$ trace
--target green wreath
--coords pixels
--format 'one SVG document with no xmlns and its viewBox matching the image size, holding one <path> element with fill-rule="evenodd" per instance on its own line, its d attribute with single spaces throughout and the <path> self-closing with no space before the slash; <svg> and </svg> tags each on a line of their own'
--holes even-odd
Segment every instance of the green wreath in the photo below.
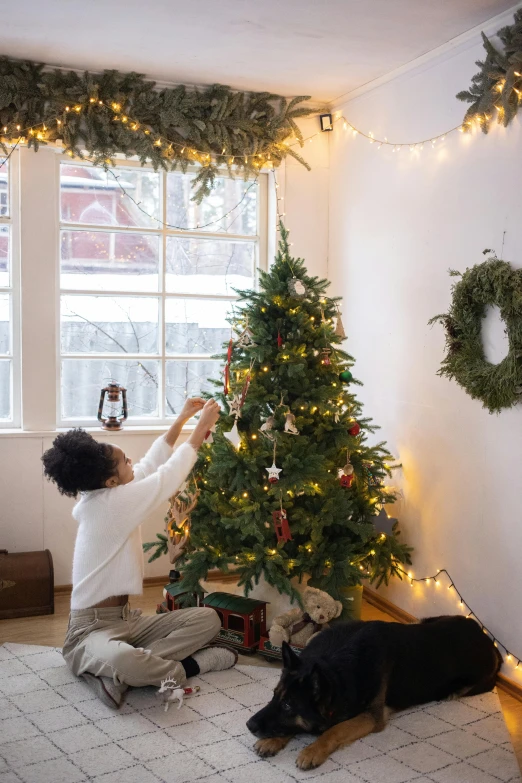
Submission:
<svg viewBox="0 0 522 783">
<path fill-rule="evenodd" d="M 444 326 L 446 334 L 446 355 L 437 374 L 456 380 L 472 398 L 480 399 L 485 407 L 492 413 L 519 403 L 522 390 L 522 270 L 512 269 L 509 263 L 498 259 L 494 256 L 462 273 L 450 270 L 450 275 L 462 277 L 452 288 L 452 302 L 448 313 L 435 316 L 429 323 L 439 322 Z M 505 321 L 509 344 L 508 355 L 498 364 L 492 364 L 485 359 L 481 335 L 482 321 L 488 304 L 499 306 L 501 318 Z"/>
</svg>

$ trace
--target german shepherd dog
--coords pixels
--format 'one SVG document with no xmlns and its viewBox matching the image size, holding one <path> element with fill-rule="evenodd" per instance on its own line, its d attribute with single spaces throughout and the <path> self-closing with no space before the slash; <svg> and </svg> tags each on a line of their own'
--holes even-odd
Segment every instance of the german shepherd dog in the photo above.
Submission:
<svg viewBox="0 0 522 783">
<path fill-rule="evenodd" d="M 339 623 L 315 636 L 299 657 L 288 644 L 282 643 L 283 671 L 271 702 L 248 720 L 247 727 L 259 739 L 255 746 L 258 755 L 265 757 L 276 755 L 296 733 L 318 734 L 318 739 L 303 749 L 297 757 L 296 765 L 304 770 L 318 767 L 337 749 L 373 732 L 380 732 L 385 728 L 390 712 L 452 697 L 480 694 L 493 689 L 502 660 L 498 649 L 475 621 L 461 616 L 432 617 L 411 625 L 380 621 Z"/>
</svg>

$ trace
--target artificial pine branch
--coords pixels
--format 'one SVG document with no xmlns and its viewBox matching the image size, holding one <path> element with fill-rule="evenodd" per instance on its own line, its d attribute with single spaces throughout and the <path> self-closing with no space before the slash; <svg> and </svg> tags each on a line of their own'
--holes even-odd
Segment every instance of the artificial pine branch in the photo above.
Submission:
<svg viewBox="0 0 522 783">
<path fill-rule="evenodd" d="M 155 83 L 136 73 L 121 73 L 112 69 L 98 74 L 58 70 L 45 71 L 43 65 L 1 57 L 0 62 L 0 147 L 7 153 L 7 145 L 20 138 L 20 130 L 38 129 L 27 137 L 27 144 L 36 150 L 43 144 L 61 139 L 66 151 L 81 159 L 84 149 L 96 165 L 111 163 L 118 152 L 127 156 L 137 155 L 142 165 L 149 162 L 156 169 L 172 170 L 179 166 L 184 171 L 190 163 L 198 163 L 203 167 L 195 182 L 194 200 L 199 203 L 210 193 L 220 167 L 227 167 L 231 175 L 239 174 L 246 178 L 256 174 L 265 166 L 277 167 L 289 154 L 309 169 L 309 165 L 286 143 L 294 139 L 303 147 L 303 139 L 295 119 L 313 114 L 318 110 L 300 106 L 309 96 L 299 96 L 289 100 L 269 93 L 237 92 L 222 84 L 200 89 L 183 86 L 158 90 Z"/>
<path fill-rule="evenodd" d="M 471 88 L 459 92 L 456 97 L 462 101 L 471 103 L 464 117 L 464 129 L 469 130 L 474 120 L 478 121 L 483 132 L 487 133 L 496 114 L 497 122 L 507 126 L 517 114 L 522 93 L 522 8 L 514 14 L 514 24 L 503 28 L 496 33 L 504 48 L 501 52 L 495 47 L 484 33 L 481 33 L 486 54 L 485 60 L 476 63 L 480 70 L 472 78 Z"/>
</svg>

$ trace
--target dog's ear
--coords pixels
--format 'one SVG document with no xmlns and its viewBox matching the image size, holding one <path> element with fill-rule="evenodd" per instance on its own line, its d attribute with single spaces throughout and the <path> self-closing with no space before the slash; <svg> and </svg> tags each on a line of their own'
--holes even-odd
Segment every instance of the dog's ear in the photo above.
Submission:
<svg viewBox="0 0 522 783">
<path fill-rule="evenodd" d="M 331 695 L 331 684 L 325 673 L 318 664 L 314 664 L 310 676 L 310 681 L 312 693 L 315 700 L 319 705 L 325 705 L 329 703 Z"/>
<path fill-rule="evenodd" d="M 284 668 L 290 671 L 295 671 L 300 665 L 300 660 L 298 655 L 294 652 L 289 644 L 285 641 L 283 641 L 282 646 L 282 652 L 283 664 Z"/>
</svg>

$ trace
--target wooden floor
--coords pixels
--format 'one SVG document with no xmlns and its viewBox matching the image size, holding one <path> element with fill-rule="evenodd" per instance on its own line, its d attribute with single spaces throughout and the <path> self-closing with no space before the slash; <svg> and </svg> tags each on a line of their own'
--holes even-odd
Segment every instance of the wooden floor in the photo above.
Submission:
<svg viewBox="0 0 522 783">
<path fill-rule="evenodd" d="M 56 598 L 55 615 L 7 620 L 0 620 L 0 643 L 9 642 L 55 646 L 61 647 L 67 629 L 69 606 L 69 594 L 58 594 Z M 522 702 L 499 690 L 499 694 L 505 719 L 513 742 L 519 763 L 522 770 Z M 161 588 L 157 586 L 146 586 L 143 595 L 131 600 L 133 607 L 141 607 L 145 613 L 154 613 L 158 602 L 161 598 Z M 379 619 L 389 621 L 393 618 L 367 603 L 363 601 L 363 620 Z M 240 656 L 241 663 L 256 665 L 279 667 L 278 663 L 267 663 L 259 656 Z"/>
</svg>

